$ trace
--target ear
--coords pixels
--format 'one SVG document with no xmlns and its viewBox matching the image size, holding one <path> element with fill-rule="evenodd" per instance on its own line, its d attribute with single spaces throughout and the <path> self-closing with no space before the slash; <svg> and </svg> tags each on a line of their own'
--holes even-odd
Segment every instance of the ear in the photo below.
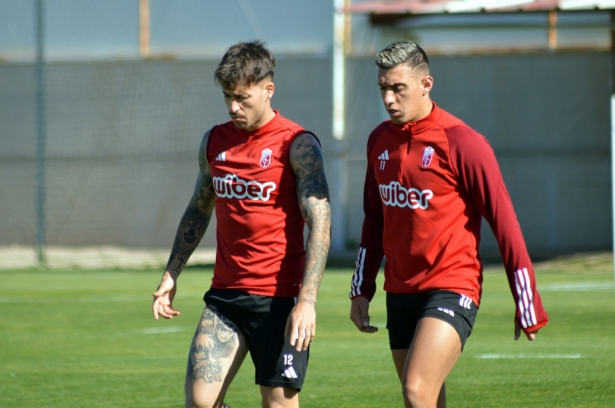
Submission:
<svg viewBox="0 0 615 408">
<path fill-rule="evenodd" d="M 423 95 L 430 92 L 433 86 L 433 81 L 434 83 L 433 77 L 432 77 L 428 75 L 421 79 L 421 90 L 422 88 Z"/>
<path fill-rule="evenodd" d="M 269 101 L 272 97 L 275 91 L 275 86 L 273 82 L 270 82 L 266 84 L 264 89 L 266 94 L 266 100 Z"/>
</svg>

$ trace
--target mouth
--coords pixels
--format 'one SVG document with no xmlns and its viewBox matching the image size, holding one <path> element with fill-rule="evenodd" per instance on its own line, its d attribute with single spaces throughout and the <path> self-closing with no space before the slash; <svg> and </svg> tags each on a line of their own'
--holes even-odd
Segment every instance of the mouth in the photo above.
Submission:
<svg viewBox="0 0 615 408">
<path fill-rule="evenodd" d="M 240 129 L 246 129 L 248 126 L 248 122 L 246 118 L 232 115 L 229 115 L 231 119 L 231 120 L 236 127 Z"/>
</svg>

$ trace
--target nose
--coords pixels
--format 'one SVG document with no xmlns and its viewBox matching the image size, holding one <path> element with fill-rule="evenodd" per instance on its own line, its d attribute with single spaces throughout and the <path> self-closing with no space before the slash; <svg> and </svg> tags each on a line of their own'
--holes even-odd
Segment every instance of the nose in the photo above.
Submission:
<svg viewBox="0 0 615 408">
<path fill-rule="evenodd" d="M 394 103 L 394 96 L 392 91 L 383 91 L 382 96 L 383 101 L 385 105 L 390 105 Z"/>
<path fill-rule="evenodd" d="M 236 100 L 231 99 L 230 102 L 229 107 L 230 113 L 234 114 L 237 113 L 240 109 L 240 107 Z"/>
</svg>

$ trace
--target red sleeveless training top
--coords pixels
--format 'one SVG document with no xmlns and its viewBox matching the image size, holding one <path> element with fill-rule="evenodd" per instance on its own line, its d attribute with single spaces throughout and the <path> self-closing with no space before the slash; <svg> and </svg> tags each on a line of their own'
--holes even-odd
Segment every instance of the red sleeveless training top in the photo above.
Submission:
<svg viewBox="0 0 615 408">
<path fill-rule="evenodd" d="M 303 234 L 304 222 L 298 203 L 295 178 L 289 159 L 290 144 L 296 135 L 306 132 L 299 125 L 283 117 L 276 111 L 275 118 L 260 128 L 251 132 L 239 129 L 231 122 L 213 127 L 209 135 L 207 154 L 216 194 L 217 242 L 216 262 L 212 284 L 213 288 L 238 290 L 257 295 L 285 297 L 297 296 L 302 282 L 305 259 Z"/>
</svg>

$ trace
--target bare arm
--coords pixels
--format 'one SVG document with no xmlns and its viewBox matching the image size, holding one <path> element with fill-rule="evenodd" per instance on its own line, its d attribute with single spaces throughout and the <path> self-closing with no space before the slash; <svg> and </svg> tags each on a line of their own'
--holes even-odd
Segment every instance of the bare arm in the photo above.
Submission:
<svg viewBox="0 0 615 408">
<path fill-rule="evenodd" d="M 329 192 L 324 170 L 324 165 L 320 145 L 313 135 L 305 133 L 296 137 L 292 143 L 290 151 L 290 160 L 296 179 L 298 202 L 309 231 L 306 247 L 306 262 L 302 285 L 295 308 L 289 317 L 287 324 L 286 335 L 291 334 L 291 345 L 297 344 L 297 349 L 306 349 L 315 335 L 315 311 L 314 306 L 317 299 L 317 294 L 325 267 L 330 244 L 330 234 L 331 218 L 329 200 Z"/>
<path fill-rule="evenodd" d="M 202 239 L 209 224 L 213 212 L 215 201 L 215 195 L 210 168 L 206 155 L 206 149 L 209 132 L 203 137 L 199 151 L 199 171 L 193 195 L 181 219 L 167 265 L 161 282 L 154 294 L 154 302 L 152 308 L 155 319 L 160 315 L 165 318 L 170 318 L 179 314 L 178 310 L 173 309 L 172 302 L 177 288 L 176 281 L 190 257 Z"/>
</svg>

